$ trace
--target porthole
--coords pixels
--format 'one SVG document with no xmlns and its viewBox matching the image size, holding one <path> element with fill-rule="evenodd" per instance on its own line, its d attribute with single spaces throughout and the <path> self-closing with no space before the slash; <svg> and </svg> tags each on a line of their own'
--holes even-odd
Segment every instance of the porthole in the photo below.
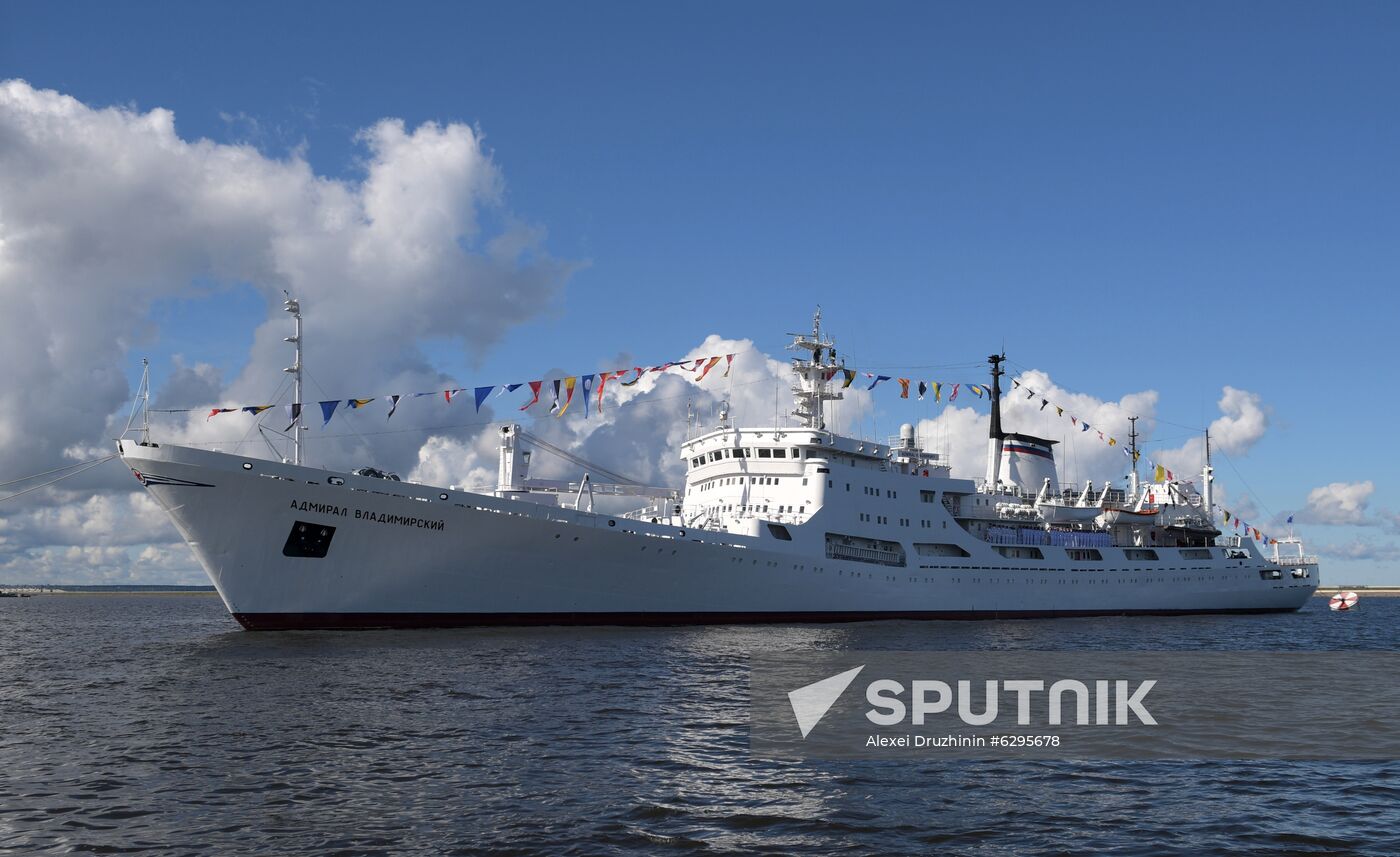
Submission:
<svg viewBox="0 0 1400 857">
<path fill-rule="evenodd" d="M 250 462 L 243 462 L 241 467 L 245 470 L 251 470 L 253 466 Z"/>
<path fill-rule="evenodd" d="M 449 499 L 449 495 L 445 493 L 440 493 L 439 498 L 440 500 L 444 500 L 444 501 Z"/>
<path fill-rule="evenodd" d="M 616 521 L 612 519 L 610 519 L 608 523 L 609 528 L 610 527 L 615 527 L 616 525 Z"/>
</svg>

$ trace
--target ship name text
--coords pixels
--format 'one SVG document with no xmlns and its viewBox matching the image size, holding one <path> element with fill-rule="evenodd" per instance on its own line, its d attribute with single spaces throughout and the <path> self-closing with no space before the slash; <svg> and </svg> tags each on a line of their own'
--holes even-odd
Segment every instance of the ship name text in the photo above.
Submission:
<svg viewBox="0 0 1400 857">
<path fill-rule="evenodd" d="M 445 521 L 438 519 L 429 519 L 413 516 L 384 513 L 339 506 L 334 504 L 291 500 L 291 508 L 298 511 L 315 513 L 329 516 L 348 517 L 352 516 L 357 520 L 363 520 L 440 531 L 445 529 Z"/>
</svg>

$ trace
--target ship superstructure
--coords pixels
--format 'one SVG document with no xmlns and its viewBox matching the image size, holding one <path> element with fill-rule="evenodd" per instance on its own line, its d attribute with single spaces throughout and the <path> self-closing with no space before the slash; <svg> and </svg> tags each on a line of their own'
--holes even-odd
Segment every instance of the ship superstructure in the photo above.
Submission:
<svg viewBox="0 0 1400 857">
<path fill-rule="evenodd" d="M 578 481 L 542 481 L 529 475 L 530 446 L 569 456 L 513 424 L 500 427 L 500 462 L 495 490 L 479 492 L 401 482 L 152 442 L 148 437 L 119 440 L 120 454 L 185 536 L 233 615 L 247 628 L 405 627 L 492 624 L 637 624 L 826 621 L 1292 611 L 1302 606 L 1318 585 L 1316 560 L 1300 555 L 1267 557 L 1248 539 L 1224 537 L 1211 521 L 1211 467 L 1204 465 L 1200 492 L 1176 482 L 1139 482 L 1135 473 L 1126 487 L 1059 484 L 1052 441 L 1003 430 L 1000 405 L 1001 354 L 990 357 L 992 414 L 985 479 L 955 478 L 949 462 L 923 445 L 910 425 L 888 443 L 844 436 L 827 428 L 826 404 L 843 396 L 831 381 L 843 367 L 817 316 L 811 332 L 793 338 L 796 426 L 736 427 L 723 408 L 717 424 L 688 438 L 678 450 L 687 470 L 682 490 L 643 486 L 594 467 Z M 648 504 L 621 516 L 593 511 L 596 494 L 641 495 Z"/>
</svg>

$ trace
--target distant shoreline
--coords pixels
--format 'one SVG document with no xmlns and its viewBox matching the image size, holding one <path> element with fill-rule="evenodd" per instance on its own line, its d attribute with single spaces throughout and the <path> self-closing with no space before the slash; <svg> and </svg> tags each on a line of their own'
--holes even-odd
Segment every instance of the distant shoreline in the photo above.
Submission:
<svg viewBox="0 0 1400 857">
<path fill-rule="evenodd" d="M 1315 594 L 1317 596 L 1331 597 L 1339 592 L 1353 591 L 1361 595 L 1367 595 L 1389 597 L 1400 596 L 1400 586 L 1374 586 L 1360 585 L 1350 586 L 1345 585 L 1341 586 L 1335 586 L 1319 587 Z"/>
<path fill-rule="evenodd" d="M 31 595 L 123 594 L 207 595 L 216 593 L 215 587 L 209 585 L 197 586 L 155 585 L 96 585 L 62 584 L 0 584 L 0 592 Z"/>
</svg>

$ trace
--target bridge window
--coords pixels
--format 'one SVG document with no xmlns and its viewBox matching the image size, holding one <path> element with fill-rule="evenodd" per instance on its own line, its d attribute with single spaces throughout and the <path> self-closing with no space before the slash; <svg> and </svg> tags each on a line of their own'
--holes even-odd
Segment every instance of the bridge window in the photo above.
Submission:
<svg viewBox="0 0 1400 857">
<path fill-rule="evenodd" d="M 757 448 L 757 458 L 772 458 L 772 450 L 768 448 Z"/>
<path fill-rule="evenodd" d="M 773 449 L 772 452 L 774 458 L 786 458 L 787 453 L 785 449 Z"/>
</svg>

